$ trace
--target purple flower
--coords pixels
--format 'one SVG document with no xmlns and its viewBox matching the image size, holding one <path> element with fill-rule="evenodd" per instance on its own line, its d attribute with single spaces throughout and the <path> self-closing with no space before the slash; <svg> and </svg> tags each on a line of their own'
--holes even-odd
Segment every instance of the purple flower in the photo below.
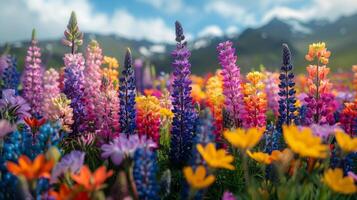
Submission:
<svg viewBox="0 0 357 200">
<path fill-rule="evenodd" d="M 84 163 L 85 153 L 80 151 L 75 151 L 77 150 L 73 151 L 63 157 L 60 162 L 59 161 L 52 171 L 51 182 L 52 183 L 54 183 L 58 181 L 58 177 L 68 172 L 72 172 L 74 173 L 78 172 L 83 165 Z"/>
<path fill-rule="evenodd" d="M 352 177 L 355 182 L 357 182 L 357 174 L 353 173 L 355 172 L 349 171 L 348 174 L 349 177 Z"/>
<path fill-rule="evenodd" d="M 313 124 L 309 126 L 312 130 L 314 135 L 318 136 L 324 140 L 326 141 L 329 137 L 329 136 L 334 134 L 337 130 L 341 130 L 342 131 L 337 125 L 330 125 L 326 124 L 322 125 L 317 124 Z"/>
<path fill-rule="evenodd" d="M 11 124 L 9 121 L 5 120 L 0 120 L 0 139 L 4 137 L 9 133 L 15 130 L 15 127 L 12 125 Z"/>
<path fill-rule="evenodd" d="M 228 191 L 225 191 L 222 197 L 222 200 L 236 200 L 236 199 L 232 193 Z"/>
<path fill-rule="evenodd" d="M 14 123 L 21 119 L 25 117 L 29 117 L 30 116 L 29 111 L 30 111 L 30 107 L 24 99 L 20 96 L 16 96 L 15 91 L 16 90 L 10 89 L 6 89 L 2 91 L 2 99 L 0 99 L 0 107 L 1 113 L 7 113 L 7 116 L 3 116 L 3 118 L 10 117 L 9 121 L 13 123 Z"/>
<path fill-rule="evenodd" d="M 152 148 L 156 148 L 157 146 L 155 142 L 150 139 L 147 139 L 146 136 L 139 137 L 137 134 L 131 135 L 121 134 L 121 135 L 108 144 L 105 144 L 101 146 L 101 150 L 103 151 L 101 155 L 105 159 L 110 157 L 113 163 L 117 165 L 120 165 L 124 158 L 132 158 L 136 150 L 139 148 L 147 147 Z"/>
</svg>

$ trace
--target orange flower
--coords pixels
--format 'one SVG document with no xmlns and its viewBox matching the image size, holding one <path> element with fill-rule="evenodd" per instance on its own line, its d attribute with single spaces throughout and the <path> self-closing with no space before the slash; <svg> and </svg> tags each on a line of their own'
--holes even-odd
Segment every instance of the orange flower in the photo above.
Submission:
<svg viewBox="0 0 357 200">
<path fill-rule="evenodd" d="M 21 155 L 18 160 L 18 164 L 9 161 L 5 164 L 9 172 L 17 176 L 23 176 L 28 180 L 32 180 L 37 179 L 41 177 L 48 178 L 50 178 L 50 172 L 54 165 L 54 163 L 52 160 L 48 161 L 46 161 L 45 156 L 41 154 L 37 156 L 33 162 L 26 156 L 25 155 Z"/>
<path fill-rule="evenodd" d="M 35 118 L 29 117 L 25 117 L 24 120 L 29 127 L 33 130 L 36 130 L 42 126 L 46 121 L 46 120 L 47 119 L 43 118 L 39 120 Z"/>
<path fill-rule="evenodd" d="M 327 64 L 329 60 L 328 60 L 331 55 L 331 52 L 327 50 L 326 45 L 324 42 L 320 42 L 318 43 L 314 43 L 309 45 L 309 49 L 307 54 L 305 57 L 306 60 L 310 61 L 310 62 L 314 60 L 315 56 L 321 63 L 326 64 Z"/>
<path fill-rule="evenodd" d="M 77 185 L 74 186 L 74 189 L 69 188 L 66 184 L 62 184 L 60 187 L 58 192 L 54 190 L 51 190 L 49 193 L 50 196 L 56 200 L 90 200 L 89 195 L 88 193 L 83 191 L 81 193 L 78 189 Z"/>
<path fill-rule="evenodd" d="M 87 165 L 83 166 L 78 174 L 73 174 L 71 175 L 72 179 L 87 190 L 92 191 L 100 189 L 105 181 L 108 177 L 112 176 L 113 172 L 112 170 L 106 171 L 106 167 L 104 166 L 99 167 L 92 175 L 92 173 Z"/>
</svg>

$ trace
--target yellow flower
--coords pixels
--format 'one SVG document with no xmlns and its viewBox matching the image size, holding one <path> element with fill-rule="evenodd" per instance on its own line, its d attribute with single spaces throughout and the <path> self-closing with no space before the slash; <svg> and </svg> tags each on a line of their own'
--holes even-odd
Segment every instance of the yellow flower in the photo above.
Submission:
<svg viewBox="0 0 357 200">
<path fill-rule="evenodd" d="M 183 171 L 185 176 L 186 180 L 190 186 L 196 189 L 201 189 L 205 188 L 209 186 L 215 181 L 215 177 L 212 175 L 210 175 L 206 177 L 206 170 L 204 166 L 202 165 L 199 165 L 194 173 L 192 167 L 185 167 Z"/>
<path fill-rule="evenodd" d="M 208 143 L 205 148 L 200 144 L 197 145 L 197 149 L 200 154 L 210 167 L 215 168 L 223 168 L 231 170 L 235 169 L 234 168 L 234 166 L 230 163 L 234 160 L 233 156 L 229 155 L 226 155 L 226 151 L 223 149 L 216 150 L 216 148 L 214 144 L 212 143 Z"/>
<path fill-rule="evenodd" d="M 348 153 L 351 152 L 356 152 L 357 150 L 357 138 L 352 138 L 348 135 L 342 132 L 343 131 L 340 131 L 336 132 L 335 136 L 338 144 L 343 151 Z"/>
<path fill-rule="evenodd" d="M 172 111 L 169 109 L 165 108 L 161 108 L 160 111 L 161 118 L 162 116 L 163 118 L 171 120 L 172 119 L 174 115 Z"/>
<path fill-rule="evenodd" d="M 292 150 L 294 152 L 298 154 L 303 157 L 322 158 L 326 158 L 327 156 L 328 146 L 323 144 L 322 143 L 321 138 L 317 136 L 314 136 L 311 129 L 309 128 L 302 128 L 301 131 L 295 126 L 283 126 L 283 130 L 284 138 L 286 142 Z"/>
<path fill-rule="evenodd" d="M 197 84 L 191 84 L 191 88 L 192 88 L 191 92 L 191 96 L 195 102 L 199 102 L 198 103 L 202 101 L 206 98 L 206 95 L 204 91 L 203 91 L 201 86 Z"/>
<path fill-rule="evenodd" d="M 103 63 L 108 67 L 106 67 L 102 70 L 103 72 L 104 77 L 105 77 L 112 83 L 116 83 L 117 85 L 119 81 L 118 78 L 119 73 L 117 67 L 118 69 L 119 65 L 117 59 L 113 57 L 104 56 L 104 61 Z"/>
<path fill-rule="evenodd" d="M 252 152 L 248 150 L 245 152 L 249 155 L 248 156 L 260 163 L 267 164 L 271 164 L 272 160 L 272 158 L 269 154 L 261 152 L 253 152 L 252 154 Z"/>
<path fill-rule="evenodd" d="M 348 177 L 343 177 L 343 173 L 342 169 L 338 168 L 334 169 L 328 169 L 324 174 L 323 178 L 323 182 L 330 188 L 334 191 L 339 193 L 348 194 L 352 194 L 357 192 L 357 187 L 354 183 L 354 181 L 352 177 L 346 176 Z"/>
<path fill-rule="evenodd" d="M 225 131 L 224 133 L 224 137 L 234 146 L 241 149 L 249 149 L 255 146 L 260 140 L 262 136 L 264 131 L 263 129 L 255 128 L 249 128 L 248 130 L 244 130 L 244 129 L 239 128 L 232 131 Z"/>
</svg>

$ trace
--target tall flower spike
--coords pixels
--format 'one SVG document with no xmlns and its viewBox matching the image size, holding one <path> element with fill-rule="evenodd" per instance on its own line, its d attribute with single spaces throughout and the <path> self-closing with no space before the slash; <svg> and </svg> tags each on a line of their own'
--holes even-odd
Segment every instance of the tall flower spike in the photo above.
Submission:
<svg viewBox="0 0 357 200">
<path fill-rule="evenodd" d="M 81 53 L 76 54 L 65 54 L 64 61 L 66 67 L 64 75 L 64 87 L 63 92 L 71 102 L 70 104 L 73 109 L 73 116 L 74 122 L 72 128 L 74 133 L 78 134 L 84 130 L 86 130 L 87 124 L 85 120 L 86 113 L 85 112 L 84 105 L 85 105 L 83 96 L 84 84 L 84 72 L 83 74 L 84 66 L 84 59 Z"/>
<path fill-rule="evenodd" d="M 17 70 L 17 61 L 15 57 L 11 56 L 6 56 L 6 62 L 7 64 L 5 69 L 3 69 L 1 76 L 2 83 L 1 84 L 1 88 L 2 90 L 7 89 L 11 89 L 15 90 L 16 95 L 18 92 L 18 88 L 20 80 L 20 74 Z"/>
<path fill-rule="evenodd" d="M 153 139 L 157 144 L 159 143 L 160 135 L 159 130 L 160 132 L 160 112 L 161 108 L 160 106 L 160 102 L 157 97 L 151 96 L 141 96 L 136 98 L 137 116 L 136 120 L 137 122 L 137 130 L 139 135 L 147 135 L 148 137 Z"/>
<path fill-rule="evenodd" d="M 79 27 L 78 27 L 76 15 L 74 11 L 72 11 L 70 19 L 68 23 L 67 28 L 64 33 L 64 37 L 65 36 L 62 40 L 62 43 L 66 46 L 70 47 L 71 48 L 71 52 L 73 55 L 78 48 L 78 46 L 81 46 L 83 42 L 83 33 L 79 31 Z"/>
<path fill-rule="evenodd" d="M 189 61 L 190 53 L 186 45 L 186 42 L 183 42 L 184 38 L 182 26 L 179 22 L 175 22 L 176 32 L 176 42 L 177 40 L 176 49 L 171 54 L 174 60 L 172 64 L 173 68 L 174 66 L 172 89 L 172 104 L 173 106 L 172 111 L 174 114 L 171 132 L 171 144 L 169 155 L 171 162 L 174 166 L 182 167 L 189 159 L 191 155 L 191 151 L 195 132 L 197 116 L 192 101 L 190 84 L 192 83 L 190 79 L 190 69 L 191 65 Z"/>
<path fill-rule="evenodd" d="M 96 110 L 96 106 L 98 106 L 99 100 L 98 98 L 100 94 L 101 80 L 102 74 L 100 69 L 103 59 L 102 50 L 99 46 L 98 41 L 92 40 L 88 46 L 86 52 L 86 66 L 84 70 L 84 92 L 83 97 L 85 102 L 86 118 L 86 122 L 88 123 L 88 127 L 87 132 L 94 132 L 95 128 L 95 124 L 99 117 L 95 114 L 97 114 Z"/>
<path fill-rule="evenodd" d="M 58 97 L 60 93 L 59 84 L 59 74 L 55 69 L 51 68 L 44 73 L 43 82 L 43 106 L 42 110 L 43 112 L 43 116 L 47 119 L 49 118 L 50 114 L 53 110 L 53 98 L 54 98 Z"/>
<path fill-rule="evenodd" d="M 41 67 L 41 49 L 37 45 L 38 41 L 36 39 L 36 32 L 33 28 L 32 35 L 31 44 L 27 51 L 27 55 L 25 59 L 25 66 L 22 83 L 23 87 L 23 96 L 27 101 L 31 107 L 31 111 L 33 115 L 42 115 L 43 88 L 43 71 Z"/>
<path fill-rule="evenodd" d="M 132 66 L 132 61 L 131 52 L 128 47 L 125 57 L 124 64 L 124 69 L 122 72 L 122 76 L 120 79 L 119 95 L 120 103 L 120 110 L 119 114 L 120 120 L 120 129 L 121 133 L 130 134 L 134 134 L 136 127 L 136 111 L 135 107 L 136 101 L 135 103 L 136 92 L 135 77 L 134 70 Z"/>
<path fill-rule="evenodd" d="M 157 179 L 158 169 L 157 162 L 156 153 L 152 151 L 148 148 L 144 147 L 144 148 L 139 149 L 135 152 L 134 159 L 135 160 L 133 170 L 133 175 L 135 183 L 137 188 L 138 194 L 140 199 L 159 199 L 159 185 Z"/>
<path fill-rule="evenodd" d="M 281 73 L 279 77 L 280 81 L 279 87 L 280 89 L 278 95 L 280 96 L 279 103 L 278 129 L 281 130 L 282 125 L 285 124 L 289 125 L 293 123 L 296 118 L 295 113 L 296 109 L 295 105 L 296 101 L 295 94 L 296 92 L 294 88 L 295 84 L 294 79 L 294 75 L 292 71 L 293 70 L 293 66 L 291 63 L 291 53 L 289 49 L 287 44 L 283 44 L 283 61 L 282 65 L 280 69 Z"/>
<path fill-rule="evenodd" d="M 242 121 L 240 118 L 242 114 L 243 108 L 243 98 L 241 85 L 240 68 L 236 65 L 237 57 L 235 54 L 235 48 L 232 47 L 233 45 L 231 41 L 225 41 L 227 42 L 220 43 L 217 48 L 218 54 L 219 62 L 222 67 L 223 85 L 223 93 L 225 97 L 225 103 L 227 111 L 230 115 L 234 121 L 235 128 L 242 127 Z"/>
</svg>

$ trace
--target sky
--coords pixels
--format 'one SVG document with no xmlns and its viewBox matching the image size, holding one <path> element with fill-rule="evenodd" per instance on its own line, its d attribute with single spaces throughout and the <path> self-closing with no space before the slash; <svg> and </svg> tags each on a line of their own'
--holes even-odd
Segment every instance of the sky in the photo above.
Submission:
<svg viewBox="0 0 357 200">
<path fill-rule="evenodd" d="M 182 24 L 188 39 L 206 36 L 219 36 L 226 34 L 238 33 L 248 27 L 259 27 L 275 17 L 283 19 L 293 18 L 304 21 L 319 19 L 335 20 L 342 16 L 347 16 L 357 12 L 357 0 L 0 0 L 0 43 L 26 40 L 30 38 L 32 28 L 36 28 L 39 39 L 52 39 L 61 37 L 68 21 L 72 9 L 76 12 L 80 29 L 85 32 L 91 32 L 105 34 L 115 34 L 132 39 L 145 39 L 155 42 L 174 42 L 174 23 L 177 19 Z"/>
</svg>

